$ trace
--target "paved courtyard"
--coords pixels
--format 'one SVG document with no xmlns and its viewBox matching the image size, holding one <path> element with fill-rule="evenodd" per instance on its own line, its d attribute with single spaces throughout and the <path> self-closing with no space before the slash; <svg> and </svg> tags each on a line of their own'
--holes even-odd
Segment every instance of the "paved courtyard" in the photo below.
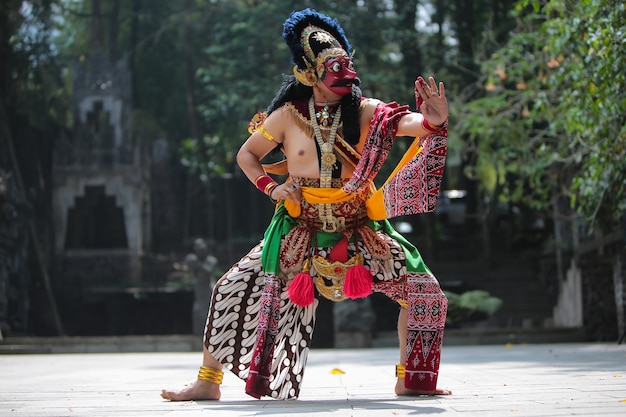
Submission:
<svg viewBox="0 0 626 417">
<path fill-rule="evenodd" d="M 298 417 L 348 416 L 371 417 L 428 415 L 437 416 L 621 416 L 626 416 L 626 344 L 563 344 L 444 346 L 439 386 L 453 390 L 450 397 L 397 398 L 393 392 L 396 348 L 311 350 L 300 399 L 294 401 L 256 400 L 243 394 L 244 383 L 229 373 L 225 375 L 221 402 L 202 401 L 179 403 L 163 401 L 159 396 L 160 388 L 177 388 L 194 379 L 202 356 L 198 353 L 82 353 L 60 354 L 0 354 L 0 416 L 30 417 L 49 416 L 216 416 L 223 417 L 246 416 L 281 416 Z"/>
</svg>

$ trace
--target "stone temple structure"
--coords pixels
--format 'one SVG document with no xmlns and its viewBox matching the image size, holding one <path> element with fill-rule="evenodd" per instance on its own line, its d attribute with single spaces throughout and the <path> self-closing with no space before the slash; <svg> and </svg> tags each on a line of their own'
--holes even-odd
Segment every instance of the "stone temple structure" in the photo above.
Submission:
<svg viewBox="0 0 626 417">
<path fill-rule="evenodd" d="M 74 111 L 74 127 L 72 132 L 58 141 L 55 150 L 53 172 L 54 185 L 53 196 L 54 223 L 56 228 L 54 247 L 57 263 L 55 278 L 55 290 L 65 302 L 60 307 L 70 332 L 85 333 L 84 325 L 77 322 L 77 318 L 85 315 L 85 303 L 103 292 L 140 285 L 142 275 L 141 256 L 151 247 L 150 216 L 149 161 L 145 146 L 132 134 L 130 74 L 123 59 L 112 66 L 101 50 L 96 50 L 89 58 L 80 60 L 75 66 L 73 99 Z M 89 323 L 93 330 L 97 333 L 98 323 Z"/>
</svg>

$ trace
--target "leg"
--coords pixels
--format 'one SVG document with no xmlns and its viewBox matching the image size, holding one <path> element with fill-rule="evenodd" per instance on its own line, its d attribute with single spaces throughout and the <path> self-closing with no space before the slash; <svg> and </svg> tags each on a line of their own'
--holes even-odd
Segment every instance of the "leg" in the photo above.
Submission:
<svg viewBox="0 0 626 417">
<path fill-rule="evenodd" d="M 179 390 L 162 390 L 161 397 L 167 400 L 174 401 L 203 400 L 219 400 L 221 396 L 221 392 L 218 384 L 198 378 L 194 382 Z M 248 271 L 257 268 L 260 264 L 261 247 L 257 246 L 251 250 L 249 254 L 245 257 L 229 271 L 220 278 L 213 287 L 212 296 L 213 301 L 218 288 L 222 288 L 221 292 L 224 294 L 229 292 L 228 288 L 231 283 L 237 283 L 236 290 L 238 292 L 240 288 L 239 284 L 244 281 Z M 202 366 L 208 368 L 221 371 L 223 367 L 222 363 L 213 356 L 207 349 L 207 338 L 210 333 L 209 327 L 212 323 L 212 317 L 221 314 L 221 310 L 226 307 L 216 307 L 216 302 L 211 302 L 209 308 L 203 341 L 203 355 Z M 241 271 L 240 275 L 233 275 L 233 270 Z M 240 303 L 244 300 L 238 299 L 233 303 Z M 229 345 L 230 340 L 226 340 L 225 344 Z M 254 278 L 248 281 L 254 282 Z M 230 329 L 230 321 L 227 328 Z"/>
<path fill-rule="evenodd" d="M 180 390 L 174 391 L 166 390 L 162 390 L 161 397 L 167 400 L 174 401 L 205 400 L 219 400 L 221 395 L 220 389 L 218 384 L 200 379 L 196 379 L 193 383 Z M 222 370 L 222 364 L 217 361 L 208 351 L 205 346 L 203 349 L 203 366 L 217 370 Z"/>
<path fill-rule="evenodd" d="M 401 308 L 398 319 L 398 330 L 400 353 L 399 364 L 406 364 L 407 346 L 407 338 L 408 334 L 407 330 L 408 314 L 406 308 Z M 404 378 L 398 378 L 395 387 L 395 393 L 400 396 L 421 395 L 450 395 L 451 391 L 444 389 L 436 389 L 435 392 L 426 392 L 407 389 L 405 386 Z"/>
<path fill-rule="evenodd" d="M 251 362 L 258 337 L 258 328 L 266 278 L 261 265 L 262 245 L 257 245 L 217 282 L 213 290 L 212 302 L 208 314 L 204 336 L 203 367 L 217 370 L 221 370 L 223 366 L 231 369 L 234 375 L 247 382 L 250 378 Z M 284 346 L 288 361 L 281 360 L 273 374 L 273 386 L 271 396 L 280 399 L 295 399 L 298 395 L 314 325 L 314 310 L 316 303 L 309 308 L 301 308 L 285 301 L 280 311 L 281 315 L 277 328 L 276 343 Z M 200 379 L 179 391 L 164 390 L 161 394 L 164 399 L 175 401 L 193 400 L 216 400 L 220 398 L 220 386 Z M 287 300 L 286 291 L 281 298 Z"/>
</svg>

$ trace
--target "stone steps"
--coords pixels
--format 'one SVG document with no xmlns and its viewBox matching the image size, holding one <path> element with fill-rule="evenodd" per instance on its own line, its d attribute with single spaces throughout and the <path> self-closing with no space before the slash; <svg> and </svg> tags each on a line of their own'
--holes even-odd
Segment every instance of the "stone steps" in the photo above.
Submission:
<svg viewBox="0 0 626 417">
<path fill-rule="evenodd" d="M 165 335 L 163 336 L 106 336 L 84 337 L 8 337 L 0 341 L 0 355 L 13 354 L 51 354 L 82 353 L 117 353 L 140 352 L 202 352 L 202 340 L 200 336 L 194 335 Z M 582 342 L 586 340 L 582 329 L 578 328 L 566 329 L 476 328 L 474 329 L 449 329 L 445 331 L 444 346 L 511 344 L 568 343 Z M 385 331 L 368 336 L 370 340 L 359 345 L 374 348 L 398 346 L 397 332 Z M 363 342 L 363 334 L 357 337 Z M 341 347 L 350 348 L 355 346 L 346 345 Z"/>
<path fill-rule="evenodd" d="M 463 329 L 446 329 L 444 337 L 444 346 L 486 345 L 531 344 L 554 343 L 578 343 L 587 341 L 583 328 L 537 329 L 511 328 L 465 328 Z M 375 334 L 372 339 L 372 347 L 398 347 L 398 342 L 397 333 L 393 332 L 384 332 Z"/>
</svg>

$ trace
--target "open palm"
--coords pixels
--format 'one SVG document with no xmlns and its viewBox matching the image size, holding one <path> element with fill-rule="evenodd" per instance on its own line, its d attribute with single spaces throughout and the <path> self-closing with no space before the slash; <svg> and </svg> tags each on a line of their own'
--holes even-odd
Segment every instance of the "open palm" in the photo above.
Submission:
<svg viewBox="0 0 626 417">
<path fill-rule="evenodd" d="M 415 86 L 416 106 L 426 119 L 433 125 L 442 125 L 448 119 L 448 105 L 445 93 L 445 88 L 443 82 L 439 82 L 439 89 L 433 77 L 429 77 L 429 85 L 420 75 L 415 82 Z"/>
</svg>

